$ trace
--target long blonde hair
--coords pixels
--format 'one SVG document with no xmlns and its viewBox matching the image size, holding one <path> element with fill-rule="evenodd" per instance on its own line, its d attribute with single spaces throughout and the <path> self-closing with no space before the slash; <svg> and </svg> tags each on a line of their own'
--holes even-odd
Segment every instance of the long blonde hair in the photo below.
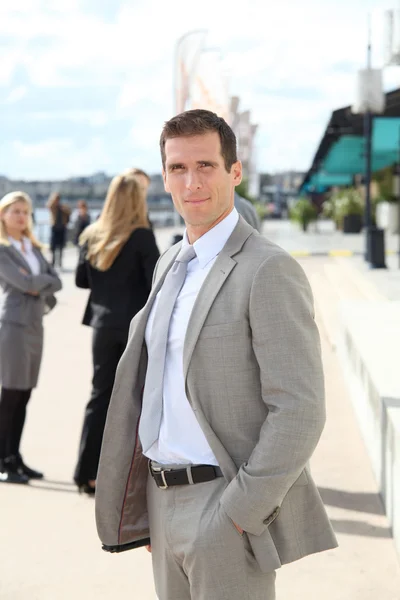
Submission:
<svg viewBox="0 0 400 600">
<path fill-rule="evenodd" d="M 84 230 L 79 239 L 81 245 L 88 243 L 87 257 L 91 265 L 101 271 L 105 271 L 111 267 L 123 246 L 136 228 L 149 228 L 149 222 L 147 216 L 147 208 L 145 196 L 134 174 L 128 171 L 113 178 L 109 186 L 104 206 L 98 220 Z"/>
<path fill-rule="evenodd" d="M 33 246 L 42 249 L 42 244 L 38 241 L 34 235 L 33 230 L 32 211 L 33 211 L 31 198 L 25 192 L 19 191 L 14 191 L 6 194 L 0 201 L 0 245 L 10 246 L 7 229 L 2 217 L 3 213 L 11 207 L 14 203 L 23 201 L 28 206 L 29 212 L 29 217 L 27 227 L 21 234 L 26 237 L 31 241 Z"/>
</svg>

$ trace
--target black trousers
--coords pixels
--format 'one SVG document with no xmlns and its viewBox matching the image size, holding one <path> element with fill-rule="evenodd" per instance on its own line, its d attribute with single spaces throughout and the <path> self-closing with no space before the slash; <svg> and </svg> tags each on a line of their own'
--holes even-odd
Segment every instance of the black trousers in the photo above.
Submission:
<svg viewBox="0 0 400 600">
<path fill-rule="evenodd" d="M 93 370 L 92 390 L 90 400 L 86 407 L 77 463 L 74 475 L 74 481 L 79 486 L 96 479 L 103 435 L 108 408 L 114 383 L 115 375 L 118 363 L 125 349 L 128 336 L 128 330 L 108 328 L 94 328 L 92 342 Z"/>
<path fill-rule="evenodd" d="M 66 228 L 56 229 L 53 227 L 51 232 L 51 236 L 50 247 L 52 255 L 52 266 L 54 267 L 57 261 L 55 260 L 58 252 L 58 264 L 60 268 L 62 267 L 63 251 L 66 241 Z"/>
<path fill-rule="evenodd" d="M 2 387 L 0 397 L 0 459 L 4 459 L 13 456 L 19 456 L 19 449 L 26 416 L 26 407 L 31 395 L 31 390 L 19 390 L 9 389 Z"/>
</svg>

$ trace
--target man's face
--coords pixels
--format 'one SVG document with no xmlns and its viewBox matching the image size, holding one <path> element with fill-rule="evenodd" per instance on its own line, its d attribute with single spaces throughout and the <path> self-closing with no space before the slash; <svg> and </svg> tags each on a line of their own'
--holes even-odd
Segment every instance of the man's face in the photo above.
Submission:
<svg viewBox="0 0 400 600">
<path fill-rule="evenodd" d="M 165 149 L 166 160 L 163 175 L 166 192 L 171 193 L 176 210 L 183 218 L 189 230 L 194 231 L 196 239 L 213 227 L 230 213 L 234 204 L 234 187 L 240 183 L 242 176 L 242 167 L 239 161 L 233 164 L 230 171 L 227 173 L 221 151 L 220 139 L 217 132 L 210 132 L 201 135 L 174 138 L 166 140 Z"/>
</svg>

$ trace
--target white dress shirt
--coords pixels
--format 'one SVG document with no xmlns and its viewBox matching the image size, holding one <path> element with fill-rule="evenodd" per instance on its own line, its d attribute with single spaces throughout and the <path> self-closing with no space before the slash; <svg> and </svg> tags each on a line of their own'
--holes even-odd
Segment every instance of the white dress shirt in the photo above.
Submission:
<svg viewBox="0 0 400 600">
<path fill-rule="evenodd" d="M 234 209 L 227 217 L 197 240 L 193 245 L 196 252 L 196 258 L 189 262 L 185 282 L 178 296 L 171 319 L 169 331 L 164 376 L 163 401 L 163 410 L 159 438 L 147 452 L 147 457 L 161 464 L 202 464 L 219 465 L 198 422 L 186 396 L 183 372 L 183 349 L 188 324 L 195 301 L 202 286 L 217 257 L 231 235 L 239 219 L 238 212 Z M 148 348 L 155 312 L 159 298 L 160 291 L 152 307 L 146 328 L 145 338 Z M 185 230 L 182 246 L 190 244 Z"/>
<path fill-rule="evenodd" d="M 33 275 L 37 275 L 40 274 L 40 263 L 38 259 L 33 250 L 32 241 L 28 238 L 24 236 L 22 242 L 13 238 L 9 235 L 9 240 L 12 245 L 18 250 L 28 264 L 30 268 Z M 24 251 L 22 247 L 23 242 Z"/>
</svg>

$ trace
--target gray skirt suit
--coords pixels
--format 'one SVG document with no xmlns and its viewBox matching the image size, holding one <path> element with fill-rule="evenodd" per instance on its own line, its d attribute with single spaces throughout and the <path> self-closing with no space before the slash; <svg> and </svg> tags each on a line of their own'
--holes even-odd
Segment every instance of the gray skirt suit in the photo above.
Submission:
<svg viewBox="0 0 400 600">
<path fill-rule="evenodd" d="M 14 247 L 0 244 L 0 286 L 2 292 L 0 298 L 0 385 L 8 389 L 27 390 L 36 387 L 38 380 L 42 355 L 43 343 L 43 315 L 54 307 L 56 302 L 53 294 L 61 289 L 62 283 L 55 271 L 46 261 L 39 249 L 32 248 L 40 264 L 40 271 L 39 275 L 34 275 L 21 253 Z M 37 297 L 28 292 L 38 292 Z"/>
</svg>

